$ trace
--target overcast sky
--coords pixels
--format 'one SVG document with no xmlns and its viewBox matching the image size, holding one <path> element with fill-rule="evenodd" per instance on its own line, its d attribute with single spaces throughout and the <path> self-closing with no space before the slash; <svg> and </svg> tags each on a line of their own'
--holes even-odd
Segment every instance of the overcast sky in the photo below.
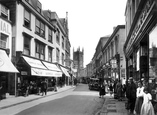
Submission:
<svg viewBox="0 0 157 115">
<path fill-rule="evenodd" d="M 66 12 L 68 12 L 69 35 L 69 39 L 71 44 L 71 56 L 73 52 L 73 47 L 76 51 L 79 45 L 81 49 L 84 48 L 84 66 L 86 66 L 92 59 L 98 42 L 100 38 L 107 35 L 111 35 L 113 31 L 113 27 L 118 26 L 116 25 L 121 25 L 125 24 L 125 15 L 126 1 L 128 0 L 38 0 L 41 2 L 43 11 L 44 10 L 48 10 L 55 11 L 57 14 L 59 18 L 65 18 L 66 16 Z M 71 58 L 72 60 L 72 55 Z"/>
</svg>

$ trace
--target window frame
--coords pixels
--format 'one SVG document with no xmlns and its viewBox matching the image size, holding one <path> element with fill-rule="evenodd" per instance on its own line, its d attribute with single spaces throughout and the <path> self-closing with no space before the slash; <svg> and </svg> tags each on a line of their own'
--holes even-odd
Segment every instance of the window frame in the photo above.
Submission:
<svg viewBox="0 0 157 115">
<path fill-rule="evenodd" d="M 29 38 L 29 37 L 25 35 L 23 36 L 24 40 L 24 46 L 23 45 L 24 49 L 23 52 L 25 55 L 30 55 L 31 53 L 31 44 L 30 46 L 31 42 L 31 38 Z M 29 43 L 27 44 L 25 43 L 27 42 L 26 39 L 27 39 Z M 25 50 L 29 52 L 28 54 L 25 52 Z M 27 46 L 29 47 L 25 47 L 25 45 L 29 45 Z"/>
<path fill-rule="evenodd" d="M 53 30 L 49 28 L 48 33 L 48 41 L 51 43 L 53 43 Z"/>
<path fill-rule="evenodd" d="M 37 18 L 36 18 L 35 31 L 35 33 L 44 38 L 45 40 L 45 25 L 42 21 Z"/>
<path fill-rule="evenodd" d="M 27 10 L 25 8 L 24 12 L 24 25 L 25 27 L 30 29 L 31 27 L 31 13 Z M 29 19 L 27 19 L 26 15 L 26 11 L 28 13 L 29 17 Z M 28 27 L 25 23 L 28 23 L 29 26 Z"/>
<path fill-rule="evenodd" d="M 48 61 L 51 62 L 52 62 L 52 59 L 53 55 L 52 57 L 53 53 L 53 48 L 49 47 L 48 48 Z"/>
<path fill-rule="evenodd" d="M 35 44 L 35 57 L 43 60 L 45 59 L 45 46 L 42 42 L 36 41 Z M 43 59 L 42 57 L 43 55 Z"/>
</svg>

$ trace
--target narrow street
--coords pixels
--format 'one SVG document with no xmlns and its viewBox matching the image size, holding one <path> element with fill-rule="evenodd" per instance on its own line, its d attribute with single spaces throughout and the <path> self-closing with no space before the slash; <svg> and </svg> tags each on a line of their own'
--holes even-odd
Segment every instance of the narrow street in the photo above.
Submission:
<svg viewBox="0 0 157 115">
<path fill-rule="evenodd" d="M 55 95 L 49 96 L 41 99 L 26 103 L 18 105 L 5 109 L 0 112 L 0 114 L 7 115 L 14 115 L 12 114 L 21 115 L 93 115 L 99 110 L 100 110 L 103 104 L 105 99 L 103 99 L 99 98 L 99 94 L 98 91 L 90 91 L 87 84 L 80 84 L 74 89 L 68 90 L 64 92 L 59 93 Z"/>
</svg>

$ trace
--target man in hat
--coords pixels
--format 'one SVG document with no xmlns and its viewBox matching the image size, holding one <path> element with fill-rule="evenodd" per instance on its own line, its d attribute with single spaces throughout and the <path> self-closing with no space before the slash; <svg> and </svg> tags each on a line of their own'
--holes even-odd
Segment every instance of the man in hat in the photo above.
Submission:
<svg viewBox="0 0 157 115">
<path fill-rule="evenodd" d="M 130 105 L 130 113 L 133 113 L 135 105 L 136 97 L 136 89 L 137 89 L 136 85 L 133 81 L 133 79 L 131 76 L 129 79 L 130 82 L 129 89 L 128 89 L 130 92 L 129 98 L 130 102 L 129 101 Z"/>
</svg>

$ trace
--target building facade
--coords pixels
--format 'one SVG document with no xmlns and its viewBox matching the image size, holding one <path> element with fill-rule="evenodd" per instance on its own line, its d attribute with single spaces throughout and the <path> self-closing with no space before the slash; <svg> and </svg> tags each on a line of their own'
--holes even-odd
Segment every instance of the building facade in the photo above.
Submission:
<svg viewBox="0 0 157 115">
<path fill-rule="evenodd" d="M 12 37 L 12 23 L 10 19 L 10 9 L 2 3 L 0 3 L 0 77 L 0 88 L 1 86 L 0 93 L 0 100 L 4 98 L 6 98 L 6 93 L 10 92 L 16 88 L 14 87 L 10 87 L 15 85 L 13 81 L 14 81 L 15 77 L 15 74 L 19 72 L 18 71 L 15 66 L 13 62 L 13 58 L 12 58 L 14 54 L 13 55 L 12 47 L 15 47 L 13 46 L 12 45 L 13 40 L 14 41 Z"/>
<path fill-rule="evenodd" d="M 36 82 L 40 82 L 41 79 L 46 78 L 48 82 L 51 82 L 52 78 L 56 79 L 58 83 L 63 82 L 65 83 L 63 84 L 68 84 L 68 80 L 70 76 L 68 72 L 68 65 L 66 61 L 65 60 L 70 58 L 70 43 L 68 33 L 69 33 L 68 26 L 68 22 L 67 17 L 63 19 L 61 19 L 57 16 L 56 12 L 52 12 L 49 10 L 42 11 L 42 4 L 37 0 L 2 0 L 1 2 L 6 5 L 6 7 L 10 9 L 10 19 L 12 22 L 12 59 L 13 61 L 16 65 L 20 73 L 15 75 L 14 86 L 12 86 L 15 90 L 10 93 L 12 94 L 16 94 L 19 85 L 23 83 L 30 83 L 31 81 Z"/>
<path fill-rule="evenodd" d="M 157 4 L 156 0 L 148 0 L 144 1 L 138 0 L 136 1 L 132 0 L 127 2 L 126 7 L 125 15 L 126 17 L 126 38 L 127 38 L 126 42 L 124 46 L 124 50 L 126 58 L 127 75 L 129 79 L 129 77 L 133 77 L 135 81 L 139 81 L 143 79 L 147 82 L 151 90 L 150 91 L 154 100 L 156 100 L 156 93 L 152 93 L 157 91 L 156 90 L 156 85 L 157 87 L 156 80 L 156 53 L 156 47 L 157 43 L 156 39 L 157 33 L 157 16 L 156 18 L 157 10 Z"/>
<path fill-rule="evenodd" d="M 120 81 L 125 82 L 125 76 L 126 78 L 125 71 L 125 58 L 123 50 L 123 46 L 125 42 L 125 25 L 119 25 L 115 27 L 114 26 L 114 30 L 113 32 L 107 41 L 102 50 L 103 54 L 103 64 L 104 74 L 105 78 L 111 78 L 115 80 L 115 79 L 122 80 Z"/>
</svg>

